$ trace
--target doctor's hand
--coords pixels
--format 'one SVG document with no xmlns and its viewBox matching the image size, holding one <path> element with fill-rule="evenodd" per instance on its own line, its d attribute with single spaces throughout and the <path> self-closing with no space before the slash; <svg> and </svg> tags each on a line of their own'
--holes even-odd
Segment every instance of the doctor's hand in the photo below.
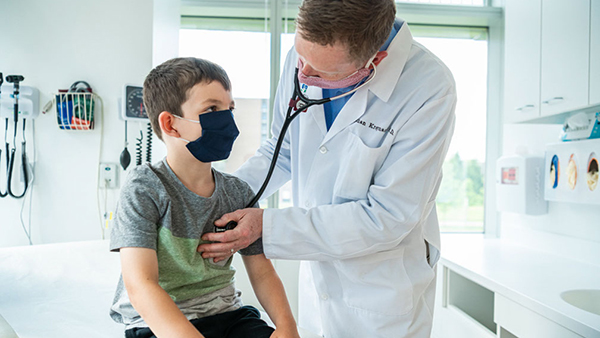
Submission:
<svg viewBox="0 0 600 338">
<path fill-rule="evenodd" d="M 240 209 L 224 215 L 214 223 L 217 226 L 224 227 L 228 222 L 233 221 L 238 223 L 235 229 L 219 233 L 207 233 L 202 236 L 203 240 L 220 243 L 202 244 L 198 246 L 197 251 L 202 253 L 202 258 L 213 258 L 215 263 L 227 259 L 239 250 L 247 247 L 262 236 L 262 231 L 263 209 L 257 208 L 249 208 L 245 209 Z"/>
</svg>

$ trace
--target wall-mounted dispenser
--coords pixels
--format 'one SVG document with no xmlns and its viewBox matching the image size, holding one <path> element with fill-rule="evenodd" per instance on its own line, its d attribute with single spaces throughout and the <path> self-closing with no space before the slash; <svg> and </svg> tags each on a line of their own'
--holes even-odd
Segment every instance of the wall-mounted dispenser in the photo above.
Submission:
<svg viewBox="0 0 600 338">
<path fill-rule="evenodd" d="M 600 204 L 600 189 L 598 189 L 599 171 L 598 169 L 600 149 L 600 139 L 595 139 L 591 140 L 579 141 L 551 144 L 547 146 L 544 170 L 546 175 L 544 184 L 545 198 L 550 201 L 557 201 L 592 204 Z"/>
<path fill-rule="evenodd" d="M 514 155 L 512 156 L 504 156 L 498 159 L 496 163 L 496 179 L 497 205 L 498 211 L 509 212 L 531 215 L 539 215 L 546 214 L 548 210 L 548 204 L 544 198 L 544 189 L 543 185 L 544 175 L 543 171 L 544 165 L 544 159 L 540 157 Z"/>
</svg>

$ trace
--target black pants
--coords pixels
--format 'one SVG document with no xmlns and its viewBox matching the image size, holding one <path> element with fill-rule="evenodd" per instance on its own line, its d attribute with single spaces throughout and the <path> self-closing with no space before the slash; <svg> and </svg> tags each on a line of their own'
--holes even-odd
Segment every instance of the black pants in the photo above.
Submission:
<svg viewBox="0 0 600 338">
<path fill-rule="evenodd" d="M 274 330 L 274 329 L 268 326 L 266 322 L 260 319 L 260 312 L 255 308 L 251 306 L 245 306 L 234 311 L 219 314 L 189 321 L 207 338 L 269 338 Z M 156 338 L 149 328 L 134 328 L 125 331 L 125 338 Z"/>
</svg>

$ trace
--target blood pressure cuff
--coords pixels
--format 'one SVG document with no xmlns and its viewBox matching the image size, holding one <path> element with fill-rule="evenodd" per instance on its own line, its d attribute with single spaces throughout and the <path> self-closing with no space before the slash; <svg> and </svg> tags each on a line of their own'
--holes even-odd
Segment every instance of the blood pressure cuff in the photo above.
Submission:
<svg viewBox="0 0 600 338">
<path fill-rule="evenodd" d="M 60 128 L 65 129 L 88 130 L 93 128 L 94 114 L 94 108 L 95 106 L 91 87 L 84 81 L 77 81 L 67 90 L 59 90 L 59 94 L 56 95 L 56 102 L 57 120 Z"/>
</svg>

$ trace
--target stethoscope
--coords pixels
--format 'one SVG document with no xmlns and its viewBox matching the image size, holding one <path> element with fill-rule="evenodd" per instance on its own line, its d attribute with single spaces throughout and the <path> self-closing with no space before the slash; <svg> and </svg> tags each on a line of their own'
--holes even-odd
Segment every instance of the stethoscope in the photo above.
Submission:
<svg viewBox="0 0 600 338">
<path fill-rule="evenodd" d="M 20 198 L 24 197 L 28 189 L 29 181 L 27 166 L 26 143 L 25 135 L 26 127 L 26 119 L 23 119 L 22 127 L 23 127 L 22 133 L 21 152 L 22 168 L 24 183 L 23 193 L 18 194 L 13 192 L 12 185 L 13 170 L 15 161 L 16 149 L 16 139 L 18 127 L 19 99 L 19 83 L 24 80 L 24 77 L 19 75 L 6 76 L 6 81 L 14 85 L 13 97 L 15 101 L 14 106 L 14 113 L 13 118 L 14 124 L 12 148 L 7 140 L 8 132 L 9 119 L 5 118 L 5 146 L 6 154 L 7 188 L 6 192 L 2 193 L 0 191 L 0 197 L 5 197 L 9 195 L 15 198 Z"/>
<path fill-rule="evenodd" d="M 300 113 L 305 112 L 311 107 L 317 105 L 321 105 L 326 103 L 352 94 L 369 83 L 376 76 L 376 66 L 370 59 L 369 64 L 373 64 L 373 70 L 368 78 L 351 90 L 342 94 L 328 98 L 316 99 L 310 99 L 302 93 L 298 77 L 299 70 L 296 66 L 294 77 L 294 92 L 289 102 L 286 116 L 279 135 L 267 175 L 261 187 L 246 208 L 251 208 L 259 201 L 261 196 L 264 192 L 270 180 L 275 168 L 286 131 L 291 123 Z M 237 225 L 236 221 L 231 221 L 224 227 L 219 227 L 215 226 L 215 232 L 222 232 L 234 229 Z"/>
</svg>

